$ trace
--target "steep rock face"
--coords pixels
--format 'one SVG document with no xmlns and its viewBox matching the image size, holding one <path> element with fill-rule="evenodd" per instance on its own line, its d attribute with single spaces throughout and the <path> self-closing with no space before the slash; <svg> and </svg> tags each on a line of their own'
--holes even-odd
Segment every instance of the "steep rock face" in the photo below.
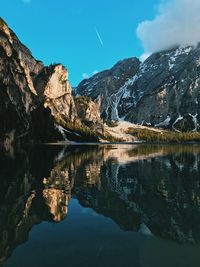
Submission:
<svg viewBox="0 0 200 267">
<path fill-rule="evenodd" d="M 73 121 L 77 119 L 77 114 L 73 98 L 71 92 L 71 88 L 70 84 L 68 80 L 68 71 L 60 64 L 56 64 L 58 65 L 53 65 L 49 67 L 45 67 L 35 79 L 34 84 L 37 92 L 45 107 L 48 107 L 51 111 L 51 113 L 54 117 L 61 116 L 64 118 L 62 119 Z"/>
<path fill-rule="evenodd" d="M 80 83 L 76 91 L 78 95 L 90 96 L 97 103 L 100 108 L 100 111 L 104 119 L 108 119 L 113 118 L 117 118 L 118 116 L 116 108 L 118 105 L 118 99 L 120 99 L 122 95 L 122 90 L 120 90 L 129 78 L 135 75 L 139 67 L 140 63 L 137 58 L 131 58 L 119 62 L 109 70 L 104 71 L 97 74 L 92 77 L 92 78 L 84 80 Z"/>
<path fill-rule="evenodd" d="M 165 127 L 177 130 L 198 130 L 200 119 L 200 82 L 199 78 L 200 74 L 200 44 L 195 48 L 191 47 L 181 48 L 175 48 L 169 51 L 165 51 L 153 54 L 144 63 L 138 63 L 135 73 L 125 78 L 119 76 L 118 80 L 122 81 L 119 86 L 115 86 L 115 90 L 110 90 L 109 83 L 106 82 L 102 88 L 101 83 L 101 73 L 88 80 L 84 81 L 78 86 L 77 91 L 80 94 L 84 93 L 96 101 L 98 101 L 97 90 L 103 99 L 101 103 L 107 100 L 107 105 L 101 105 L 101 109 L 102 115 L 106 114 L 105 118 L 113 120 L 123 119 L 128 120 L 134 123 L 143 124 L 160 127 Z"/>
<path fill-rule="evenodd" d="M 30 52 L 19 40 L 13 32 L 1 18 L 0 21 L 0 120 L 1 124 L 0 135 L 0 141 L 8 144 L 15 140 L 54 141 L 61 140 L 64 138 L 55 126 L 56 118 L 61 115 L 64 120 L 74 121 L 77 117 L 75 106 L 71 93 L 71 88 L 68 79 L 68 72 L 61 64 L 45 67 L 41 62 L 34 59 Z"/>
<path fill-rule="evenodd" d="M 0 114 L 0 118 L 2 126 L 0 132 L 1 130 L 1 136 L 8 133 L 13 130 L 17 132 L 19 135 L 24 133 L 29 127 L 29 119 L 27 114 L 29 114 L 31 109 L 34 108 L 34 105 L 32 96 L 37 94 L 33 88 L 32 83 L 28 80 L 30 73 L 26 69 L 25 64 L 23 64 L 21 59 L 20 54 L 14 41 L 12 37 L 12 33 L 2 19 L 0 21 L 0 51 L 1 55 L 0 60 L 0 108 L 1 106 Z M 26 77 L 25 72 L 28 72 Z"/>
<path fill-rule="evenodd" d="M 189 47 L 185 48 L 179 48 L 169 51 L 158 53 L 153 55 L 144 62 L 141 67 L 140 72 L 134 79 L 137 79 L 132 86 L 127 89 L 135 100 L 127 115 L 127 119 L 139 123 L 145 122 L 150 123 L 154 126 L 168 126 L 174 129 L 183 130 L 195 130 L 199 128 L 198 121 L 199 123 L 200 106 L 199 102 L 200 98 L 199 90 L 200 86 L 199 81 L 200 70 L 199 66 L 200 52 L 200 45 L 196 48 Z M 139 96 L 135 95 L 137 91 L 141 92 Z"/>
<path fill-rule="evenodd" d="M 93 102 L 91 98 L 81 96 L 83 97 L 76 97 L 75 100 L 75 104 L 78 115 L 78 116 L 83 124 L 89 127 L 94 131 L 98 133 L 103 134 L 103 128 L 104 128 L 99 109 L 96 103 Z"/>
<path fill-rule="evenodd" d="M 0 144 L 4 143 L 7 152 L 14 141 L 18 140 L 31 142 L 29 141 L 53 142 L 61 140 L 84 141 L 98 141 L 98 133 L 102 133 L 103 126 L 100 117 L 98 109 L 95 103 L 91 101 L 83 115 L 79 111 L 80 119 L 77 113 L 79 106 L 75 107 L 74 99 L 72 95 L 72 90 L 68 78 L 68 72 L 64 66 L 60 64 L 51 65 L 47 67 L 42 64 L 42 62 L 35 60 L 28 49 L 21 43 L 17 37 L 2 19 L 0 19 L 0 119 L 1 123 L 0 136 Z"/>
</svg>

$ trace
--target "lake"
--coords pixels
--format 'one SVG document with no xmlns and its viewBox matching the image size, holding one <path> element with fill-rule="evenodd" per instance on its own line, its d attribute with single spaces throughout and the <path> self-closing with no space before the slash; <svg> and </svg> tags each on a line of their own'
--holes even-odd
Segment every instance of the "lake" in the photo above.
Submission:
<svg viewBox="0 0 200 267">
<path fill-rule="evenodd" d="M 0 154 L 0 266 L 9 267 L 55 267 L 59 266 L 82 267 L 96 267 L 100 266 L 113 267 L 200 267 L 200 145 L 130 145 L 126 144 L 98 145 L 82 145 L 64 146 L 52 145 L 35 146 L 12 150 Z"/>
</svg>

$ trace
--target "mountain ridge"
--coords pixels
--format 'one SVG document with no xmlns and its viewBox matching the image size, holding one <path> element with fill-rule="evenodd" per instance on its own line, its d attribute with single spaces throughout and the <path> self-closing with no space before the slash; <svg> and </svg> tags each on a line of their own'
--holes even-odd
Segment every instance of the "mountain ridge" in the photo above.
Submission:
<svg viewBox="0 0 200 267">
<path fill-rule="evenodd" d="M 101 114 L 108 120 L 118 121 L 120 119 L 124 119 L 136 124 L 149 125 L 155 127 L 165 127 L 174 130 L 180 131 L 188 130 L 190 131 L 199 129 L 200 97 L 199 90 L 200 86 L 199 82 L 200 68 L 200 44 L 195 48 L 190 46 L 184 48 L 180 47 L 165 51 L 154 53 L 143 62 L 138 63 L 135 73 L 128 75 L 126 81 L 121 83 L 120 76 L 114 92 L 109 82 L 109 78 L 114 80 L 115 76 L 109 77 L 109 73 L 102 72 L 94 76 L 87 80 L 82 81 L 77 88 L 77 93 L 89 96 L 100 105 Z M 107 98 L 99 101 L 100 97 L 96 98 L 96 94 L 102 97 L 106 94 Z M 181 129 L 181 121 L 186 124 L 185 129 Z M 104 84 L 104 89 L 101 90 L 102 84 Z M 126 59 L 123 63 L 126 64 Z M 129 66 L 128 60 L 127 65 Z"/>
<path fill-rule="evenodd" d="M 4 20 L 0 18 L 0 111 L 0 120 L 2 126 L 0 130 L 0 143 L 3 143 L 7 146 L 15 141 L 24 142 L 54 142 L 68 140 L 78 141 L 89 140 L 98 140 L 95 129 L 91 130 L 86 124 L 88 118 L 79 118 L 77 113 L 78 111 L 72 94 L 72 90 L 68 78 L 68 70 L 61 64 L 57 64 L 46 66 L 40 61 L 36 60 L 32 55 L 29 49 L 24 46 L 12 30 L 8 26 Z M 99 126 L 98 131 L 101 131 L 101 121 L 99 121 Z M 90 106 L 91 110 L 95 104 Z"/>
<path fill-rule="evenodd" d="M 33 57 L 29 49 L 23 45 L 15 34 L 8 26 L 4 20 L 0 18 L 0 120 L 2 126 L 0 130 L 0 143 L 9 149 L 10 145 L 15 142 L 38 143 L 67 142 L 71 141 L 86 142 L 134 142 L 140 140 L 142 131 L 155 134 L 155 129 L 162 128 L 156 132 L 164 134 L 167 129 L 178 132 L 198 132 L 200 128 L 200 45 L 196 47 L 180 47 L 153 54 L 142 63 L 135 57 L 122 60 L 116 63 L 112 68 L 96 74 L 90 78 L 82 81 L 75 90 L 72 90 L 68 77 L 68 70 L 60 63 L 47 66 Z M 198 136 L 192 134 L 187 140 L 200 140 Z M 170 140 L 174 138 L 174 134 L 168 133 L 165 137 L 170 135 Z M 176 140 L 186 140 L 182 136 Z"/>
</svg>

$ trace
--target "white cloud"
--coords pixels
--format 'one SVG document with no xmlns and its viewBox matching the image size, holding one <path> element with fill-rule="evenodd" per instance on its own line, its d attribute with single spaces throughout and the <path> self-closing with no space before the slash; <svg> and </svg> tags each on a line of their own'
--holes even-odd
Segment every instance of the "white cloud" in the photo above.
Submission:
<svg viewBox="0 0 200 267">
<path fill-rule="evenodd" d="M 96 70 L 94 70 L 91 74 L 85 73 L 82 74 L 82 78 L 84 79 L 88 79 L 94 75 L 95 75 L 100 72 Z"/>
<path fill-rule="evenodd" d="M 146 52 L 142 54 L 139 59 L 140 59 L 141 62 L 143 62 L 152 54 L 150 53 L 146 53 Z"/>
<path fill-rule="evenodd" d="M 83 79 L 89 79 L 90 77 L 87 73 L 83 73 L 82 76 Z"/>
<path fill-rule="evenodd" d="M 137 32 L 137 36 L 141 41 L 144 47 L 146 53 L 156 52 L 171 48 L 177 45 L 184 46 L 193 45 L 197 45 L 200 40 L 200 32 L 199 28 L 200 22 L 200 0 L 167 0 L 167 3 L 162 2 L 158 8 L 157 16 L 152 20 L 144 21 L 138 25 Z"/>
<path fill-rule="evenodd" d="M 99 73 L 99 71 L 98 70 L 94 70 L 92 73 L 92 75 L 95 75 Z"/>
<path fill-rule="evenodd" d="M 98 70 L 94 70 L 91 74 L 89 74 L 85 72 L 82 74 L 82 78 L 84 79 L 88 79 L 94 75 L 100 72 Z"/>
</svg>

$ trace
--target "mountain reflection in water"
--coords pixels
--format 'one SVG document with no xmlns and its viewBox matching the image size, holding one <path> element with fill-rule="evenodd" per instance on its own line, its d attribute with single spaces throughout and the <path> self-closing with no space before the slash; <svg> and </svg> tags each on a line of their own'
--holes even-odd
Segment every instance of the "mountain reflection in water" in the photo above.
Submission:
<svg viewBox="0 0 200 267">
<path fill-rule="evenodd" d="M 187 266 L 193 267 L 200 266 L 200 174 L 200 146 L 196 145 L 187 146 L 113 145 L 74 145 L 65 147 L 57 146 L 39 146 L 18 152 L 14 151 L 10 154 L 0 153 L 0 177 L 1 181 L 0 194 L 0 265 L 9 267 L 38 266 L 44 266 L 44 256 L 46 266 L 153 266 L 174 266 L 178 267 Z M 58 239 L 47 227 L 54 222 L 55 231 L 62 232 Z M 49 241 L 41 255 L 38 249 L 45 239 Z M 31 244 L 36 236 L 38 240 L 34 248 Z M 60 243 L 59 255 L 56 251 Z M 87 223 L 83 220 L 87 215 Z M 84 238 L 84 245 L 80 242 Z M 26 263 L 26 256 L 30 262 Z M 50 248 L 56 243 L 54 249 Z M 63 224 L 67 225 L 63 229 Z"/>
</svg>

